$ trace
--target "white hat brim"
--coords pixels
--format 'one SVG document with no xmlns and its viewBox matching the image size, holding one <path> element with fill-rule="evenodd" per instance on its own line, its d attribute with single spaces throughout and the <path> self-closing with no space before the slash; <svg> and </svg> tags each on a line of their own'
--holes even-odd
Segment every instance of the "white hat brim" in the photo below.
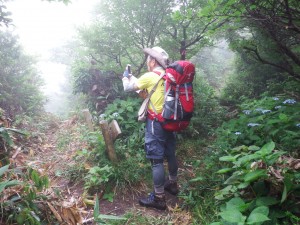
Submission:
<svg viewBox="0 0 300 225">
<path fill-rule="evenodd" d="M 163 58 L 159 53 L 154 50 L 150 48 L 145 48 L 144 47 L 143 52 L 146 54 L 151 56 L 152 57 L 165 69 L 167 68 L 166 59 Z"/>
</svg>

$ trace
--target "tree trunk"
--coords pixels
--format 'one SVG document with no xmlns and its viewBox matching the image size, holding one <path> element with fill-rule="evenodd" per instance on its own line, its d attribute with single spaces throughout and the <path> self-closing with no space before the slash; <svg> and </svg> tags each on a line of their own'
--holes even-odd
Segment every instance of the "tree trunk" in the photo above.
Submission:
<svg viewBox="0 0 300 225">
<path fill-rule="evenodd" d="M 183 40 L 184 41 L 181 41 L 180 53 L 181 57 L 180 59 L 183 60 L 187 59 L 186 58 L 186 44 L 184 43 L 187 43 Z"/>
</svg>

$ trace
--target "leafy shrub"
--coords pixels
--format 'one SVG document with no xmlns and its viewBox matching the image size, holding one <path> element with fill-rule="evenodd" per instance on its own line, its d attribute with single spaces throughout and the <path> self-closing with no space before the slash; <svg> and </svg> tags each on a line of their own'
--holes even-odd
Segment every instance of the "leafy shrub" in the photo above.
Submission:
<svg viewBox="0 0 300 225">
<path fill-rule="evenodd" d="M 226 167 L 216 173 L 229 175 L 224 183 L 225 187 L 216 193 L 216 199 L 221 200 L 227 200 L 225 205 L 221 207 L 221 221 L 213 224 L 226 224 L 230 223 L 237 224 L 281 224 L 283 218 L 294 220 L 295 219 L 286 212 L 299 214 L 300 210 L 296 207 L 300 191 L 300 184 L 299 173 L 295 165 L 296 159 L 285 156 L 286 152 L 284 151 L 275 150 L 275 142 L 270 142 L 261 147 L 253 146 L 239 146 L 228 151 L 227 155 L 220 157 L 220 161 L 227 162 Z"/>
<path fill-rule="evenodd" d="M 118 184 L 119 188 L 124 188 L 129 187 L 126 185 L 132 186 L 137 185 L 137 186 L 144 180 L 145 176 L 150 179 L 150 174 L 151 176 L 150 169 L 150 164 L 148 160 L 145 158 L 144 148 L 135 149 L 131 149 L 126 146 L 125 148 L 125 145 L 122 152 L 121 148 L 117 149 L 117 154 L 120 159 L 120 160 L 117 165 L 114 165 L 114 173 L 112 177 L 116 184 Z"/>
<path fill-rule="evenodd" d="M 87 143 L 87 146 L 76 152 L 75 158 L 76 164 L 70 166 L 66 172 L 72 181 L 76 181 L 83 179 L 85 183 L 85 189 L 89 192 L 94 192 L 103 188 L 107 191 L 116 186 L 117 185 L 121 188 L 123 188 L 130 184 L 138 183 L 143 175 L 145 174 L 145 169 L 149 169 L 149 167 L 145 165 L 145 159 L 143 147 L 144 139 L 143 126 L 145 125 L 136 121 L 136 109 L 139 104 L 137 99 L 128 98 L 128 100 L 115 100 L 113 104 L 109 104 L 104 114 L 100 114 L 100 120 L 105 119 L 109 121 L 114 119 L 118 121 L 122 131 L 122 136 L 115 141 L 115 149 L 117 157 L 120 160 L 116 164 L 110 161 L 109 162 L 105 148 L 106 148 L 103 137 L 100 130 L 96 130 L 95 132 L 90 132 L 86 126 L 79 126 L 77 132 L 81 134 L 79 139 L 83 142 Z M 79 161 L 81 166 L 78 166 Z"/>
<path fill-rule="evenodd" d="M 10 151 L 14 144 L 13 137 L 14 139 L 13 134 L 24 135 L 24 136 L 28 134 L 27 133 L 17 129 L 6 127 L 1 122 L 0 127 L 0 166 L 7 163 L 5 161 L 8 161 L 8 156 L 9 158 Z M 1 116 L 0 119 L 2 120 Z M 3 163 L 4 160 L 5 163 Z"/>
<path fill-rule="evenodd" d="M 43 216 L 42 212 L 40 210 L 36 201 L 45 198 L 45 196 L 39 193 L 41 191 L 49 185 L 48 177 L 42 176 L 35 170 L 31 168 L 27 168 L 24 170 L 20 170 L 19 168 L 9 171 L 9 165 L 0 168 L 0 201 L 1 199 L 0 208 L 2 214 L 0 223 L 4 219 L 6 224 L 14 224 L 37 225 L 41 224 Z M 12 189 L 8 192 L 11 194 L 6 194 L 6 188 L 11 188 L 16 185 L 20 186 L 16 190 Z M 15 179 L 13 180 L 9 179 L 12 174 Z M 5 172 L 7 176 L 3 176 Z"/>
<path fill-rule="evenodd" d="M 276 87 L 270 84 L 276 84 L 284 82 L 287 78 L 286 75 L 276 68 L 269 65 L 263 64 L 255 60 L 248 54 L 243 52 L 239 52 L 235 60 L 236 68 L 233 74 L 231 74 L 226 82 L 226 86 L 221 90 L 221 101 L 227 104 L 239 104 L 243 102 L 245 98 L 259 98 L 264 92 L 273 90 L 271 89 Z M 283 85 L 279 86 L 278 84 L 276 88 L 277 92 L 275 93 L 281 93 L 283 89 Z"/>
<path fill-rule="evenodd" d="M 85 59 L 78 61 L 74 61 L 72 70 L 73 78 L 73 89 L 75 94 L 83 94 L 87 96 L 87 102 L 89 107 L 91 111 L 103 112 L 107 105 L 111 103 L 121 95 L 120 93 L 123 92 L 123 88 L 119 78 L 114 71 L 102 71 L 96 68 Z"/>
<path fill-rule="evenodd" d="M 141 102 L 141 100 L 137 98 L 133 98 L 129 97 L 125 100 L 117 99 L 107 106 L 104 112 L 104 114 L 100 115 L 101 119 L 112 120 L 114 119 L 118 121 L 120 127 L 123 134 L 123 138 L 124 136 L 126 137 L 133 134 L 134 133 L 139 133 L 142 128 L 143 130 L 144 124 L 145 123 L 138 123 L 137 118 L 137 113 L 139 109 Z"/>
<path fill-rule="evenodd" d="M 95 166 L 89 169 L 88 173 L 87 174 L 84 179 L 85 181 L 84 187 L 86 190 L 90 190 L 96 188 L 103 188 L 103 184 L 104 185 L 109 182 L 109 177 L 113 175 L 113 169 L 111 166 L 105 165 L 107 166 L 101 167 Z"/>
<path fill-rule="evenodd" d="M 103 168 L 101 167 L 109 166 L 111 163 L 106 156 L 105 145 L 103 137 L 98 129 L 93 132 L 89 131 L 86 126 L 79 126 L 77 131 L 82 135 L 79 138 L 80 141 L 85 142 L 87 146 L 77 151 L 74 159 L 76 163 L 69 166 L 68 170 L 65 172 L 73 182 L 83 179 L 85 182 L 85 189 L 87 190 L 91 189 L 95 189 L 96 183 L 101 182 L 94 179 L 101 175 L 97 172 L 99 168 Z M 102 185 L 105 182 L 101 181 Z"/>
<path fill-rule="evenodd" d="M 118 121 L 122 133 L 121 137 L 116 140 L 115 144 L 115 148 L 119 161 L 116 165 L 113 165 L 114 170 L 114 174 L 111 178 L 114 182 L 120 186 L 124 187 L 128 184 L 138 183 L 141 179 L 141 178 L 145 173 L 145 169 L 149 169 L 146 163 L 144 152 L 144 130 L 145 124 L 137 122 L 137 112 L 139 108 L 141 103 L 140 99 L 128 97 L 126 100 L 117 99 L 111 104 L 109 104 L 105 110 L 104 114 L 100 115 L 101 119 L 113 120 L 114 119 Z"/>
<path fill-rule="evenodd" d="M 260 146 L 269 141 L 274 141 L 278 146 L 278 147 L 289 151 L 293 151 L 294 154 L 299 154 L 300 138 L 300 105 L 296 100 L 282 97 L 265 97 L 259 100 L 255 100 L 246 102 L 241 105 L 241 112 L 237 118 L 224 123 L 218 130 L 218 142 L 220 146 L 224 145 L 224 149 L 240 145 L 256 145 Z"/>
<path fill-rule="evenodd" d="M 213 134 L 216 127 L 220 125 L 222 120 L 224 116 L 224 110 L 220 106 L 216 95 L 214 90 L 203 77 L 200 75 L 195 78 L 194 84 L 195 106 L 194 111 L 194 115 L 191 121 L 191 125 L 184 133 L 190 136 L 199 138 L 199 136 L 206 137 Z"/>
</svg>

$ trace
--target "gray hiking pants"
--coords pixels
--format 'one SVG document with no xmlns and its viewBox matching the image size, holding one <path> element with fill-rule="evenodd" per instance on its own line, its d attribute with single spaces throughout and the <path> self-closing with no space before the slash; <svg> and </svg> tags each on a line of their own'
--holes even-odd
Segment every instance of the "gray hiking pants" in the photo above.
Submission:
<svg viewBox="0 0 300 225">
<path fill-rule="evenodd" d="M 147 119 L 146 123 L 145 142 L 145 146 L 146 158 L 150 159 L 152 166 L 152 171 L 154 187 L 155 193 L 164 193 L 165 173 L 163 162 L 164 158 L 166 158 L 168 163 L 168 167 L 169 177 L 170 180 L 177 180 L 177 176 L 178 168 L 177 160 L 175 154 L 175 149 L 176 143 L 175 136 L 174 132 L 169 132 L 163 129 L 160 122 L 153 120 Z"/>
</svg>

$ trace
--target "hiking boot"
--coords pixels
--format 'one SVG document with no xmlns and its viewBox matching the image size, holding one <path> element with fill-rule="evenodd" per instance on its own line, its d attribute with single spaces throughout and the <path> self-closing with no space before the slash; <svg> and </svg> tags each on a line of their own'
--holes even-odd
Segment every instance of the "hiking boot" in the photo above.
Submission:
<svg viewBox="0 0 300 225">
<path fill-rule="evenodd" d="M 179 193 L 179 189 L 176 181 L 174 181 L 166 180 L 164 187 L 164 189 L 168 192 L 173 195 L 177 195 Z"/>
<path fill-rule="evenodd" d="M 151 192 L 148 197 L 142 198 L 139 200 L 139 204 L 142 206 L 146 207 L 155 208 L 160 210 L 164 210 L 168 207 L 166 207 L 166 202 L 165 197 L 164 195 L 160 196 L 155 195 L 155 193 Z"/>
</svg>

